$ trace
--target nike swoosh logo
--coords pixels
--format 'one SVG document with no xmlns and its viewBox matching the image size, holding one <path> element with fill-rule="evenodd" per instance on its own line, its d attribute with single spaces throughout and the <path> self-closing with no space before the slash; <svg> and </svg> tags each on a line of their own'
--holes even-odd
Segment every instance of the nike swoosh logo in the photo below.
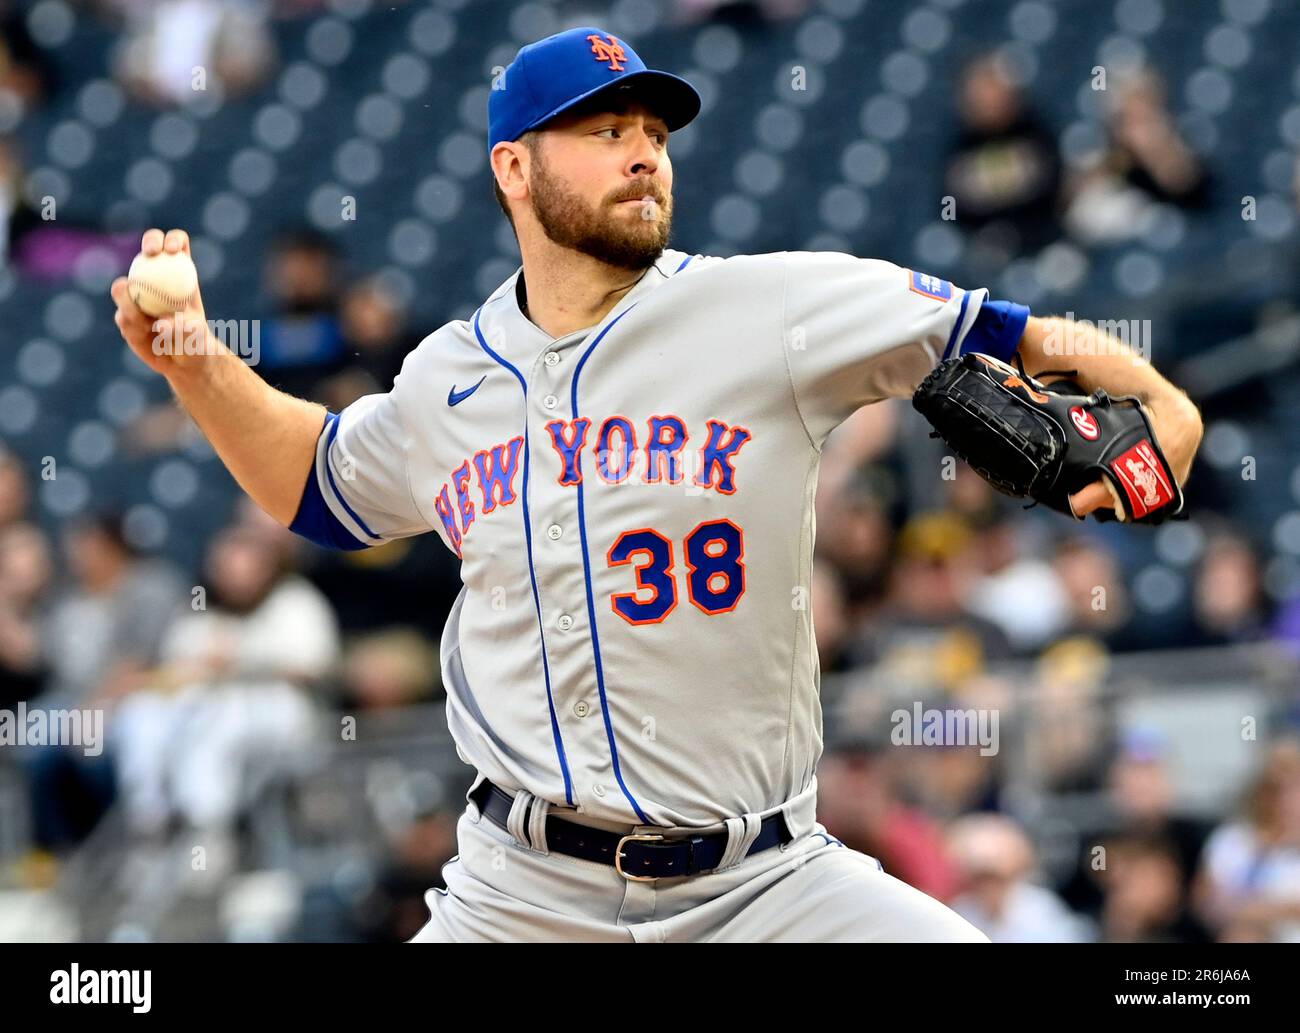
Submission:
<svg viewBox="0 0 1300 1033">
<path fill-rule="evenodd" d="M 458 393 L 453 385 L 449 393 L 447 401 L 449 406 L 454 406 L 465 400 L 474 393 L 487 377 L 485 373 L 481 380 L 471 387 Z"/>
</svg>

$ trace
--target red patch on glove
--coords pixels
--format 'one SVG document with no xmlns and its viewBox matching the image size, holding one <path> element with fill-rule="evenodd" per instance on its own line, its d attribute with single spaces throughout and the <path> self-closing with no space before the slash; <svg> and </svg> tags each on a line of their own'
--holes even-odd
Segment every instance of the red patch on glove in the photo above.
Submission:
<svg viewBox="0 0 1300 1033">
<path fill-rule="evenodd" d="M 1139 519 L 1173 501 L 1175 494 L 1164 469 L 1149 441 L 1141 441 L 1110 463 L 1110 468 L 1126 492 L 1135 519 Z"/>
</svg>

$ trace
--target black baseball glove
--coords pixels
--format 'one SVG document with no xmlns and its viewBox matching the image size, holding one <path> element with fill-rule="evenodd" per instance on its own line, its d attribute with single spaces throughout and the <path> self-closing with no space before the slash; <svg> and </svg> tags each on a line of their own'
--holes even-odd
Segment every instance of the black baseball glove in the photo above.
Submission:
<svg viewBox="0 0 1300 1033">
<path fill-rule="evenodd" d="M 1073 382 L 1063 381 L 1045 385 L 990 355 L 971 353 L 942 362 L 927 376 L 913 396 L 913 407 L 923 414 L 950 448 L 996 489 L 1015 498 L 1029 497 L 1051 508 L 1074 516 L 1068 497 L 1098 479 L 1107 484 L 1117 503 L 1115 511 L 1104 508 L 1094 511 L 1099 520 L 1116 519 L 1154 524 L 1182 514 L 1185 499 L 1154 435 L 1148 415 L 1136 397 L 1113 398 L 1101 389 L 1088 396 Z"/>
</svg>

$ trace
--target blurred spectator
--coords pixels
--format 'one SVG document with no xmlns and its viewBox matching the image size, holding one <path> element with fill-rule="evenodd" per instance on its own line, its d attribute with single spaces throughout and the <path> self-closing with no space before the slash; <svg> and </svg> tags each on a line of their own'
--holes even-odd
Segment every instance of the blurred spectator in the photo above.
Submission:
<svg viewBox="0 0 1300 1033">
<path fill-rule="evenodd" d="M 1221 940 L 1265 940 L 1277 942 L 1300 942 L 1300 743 L 1287 739 L 1270 747 L 1263 768 L 1248 793 L 1242 816 L 1215 829 L 1205 846 L 1197 891 L 1199 911 Z"/>
<path fill-rule="evenodd" d="M 203 90 L 220 89 L 224 98 L 249 94 L 268 79 L 277 59 L 274 38 L 269 28 L 267 4 L 262 0 L 110 0 L 110 5 L 125 17 L 125 29 L 112 62 L 117 76 L 131 96 L 141 102 L 159 106 L 187 103 Z"/>
<path fill-rule="evenodd" d="M 976 538 L 967 524 L 953 514 L 939 512 L 915 517 L 900 532 L 887 603 L 877 616 L 858 629 L 853 648 L 856 661 L 877 664 L 909 685 L 954 685 L 980 670 L 987 659 L 1006 657 L 1010 651 L 1005 636 L 992 623 L 970 612 L 967 600 L 979 574 L 972 548 Z"/>
<path fill-rule="evenodd" d="M 420 338 L 407 331 L 405 312 L 396 298 L 378 280 L 370 279 L 351 286 L 343 297 L 340 320 L 347 365 L 342 371 L 326 379 L 315 391 L 316 397 L 332 411 L 340 411 L 361 396 L 390 390 L 406 356 L 419 342 Z"/>
<path fill-rule="evenodd" d="M 1199 158 L 1181 136 L 1168 109 L 1163 84 L 1153 71 L 1142 69 L 1119 77 L 1108 92 L 1107 137 L 1105 148 L 1086 157 L 1071 189 L 1072 198 L 1066 214 L 1067 226 L 1075 237 L 1088 244 L 1104 244 L 1132 239 L 1149 230 L 1156 213 L 1154 205 L 1164 203 L 1192 210 L 1205 208 L 1209 201 L 1209 178 Z"/>
<path fill-rule="evenodd" d="M 341 316 L 342 330 L 351 366 L 367 374 L 378 391 L 389 391 L 408 353 L 420 342 L 420 336 L 411 334 L 407 326 L 407 314 L 397 298 L 378 279 L 368 279 L 353 285 L 344 296 Z"/>
<path fill-rule="evenodd" d="M 897 793 L 888 747 L 856 736 L 846 729 L 832 740 L 818 765 L 818 820 L 847 846 L 878 858 L 888 873 L 941 900 L 948 900 L 956 886 L 956 873 L 944 847 L 942 829 L 921 810 L 905 803 Z"/>
<path fill-rule="evenodd" d="M 833 430 L 824 443 L 818 481 L 818 497 L 836 495 L 851 488 L 854 482 L 870 476 L 869 467 L 887 460 L 896 446 L 905 405 L 901 400 L 892 399 L 858 409 Z"/>
<path fill-rule="evenodd" d="M 276 519 L 268 514 L 249 496 L 242 495 L 236 500 L 230 524 L 231 528 L 258 540 L 269 552 L 276 567 L 286 571 L 295 567 L 300 553 L 306 545 L 304 540 L 290 531 Z"/>
<path fill-rule="evenodd" d="M 338 311 L 341 274 L 338 249 L 332 240 L 318 231 L 303 228 L 280 234 L 265 259 L 263 278 L 264 289 L 269 298 L 271 311 L 261 326 L 261 371 L 272 384 L 294 394 L 309 395 L 323 377 L 339 372 L 347 363 L 347 352 Z"/>
<path fill-rule="evenodd" d="M 959 873 L 960 887 L 951 907 L 997 943 L 1051 942 L 1091 942 L 1095 934 L 1087 920 L 1073 914 L 1052 891 L 1030 880 L 1036 865 L 1033 847 L 1025 833 L 1008 817 L 988 814 L 965 817 L 954 823 L 948 833 L 948 849 Z"/>
<path fill-rule="evenodd" d="M 826 478 L 819 485 L 817 499 L 818 521 L 815 564 L 831 564 L 837 569 L 846 604 L 853 621 L 863 619 L 883 601 L 887 590 L 893 531 L 881 494 L 869 471 L 845 468 L 842 484 Z"/>
<path fill-rule="evenodd" d="M 344 707 L 374 710 L 398 708 L 428 699 L 438 681 L 439 667 L 437 650 L 428 639 L 413 630 L 399 628 L 360 637 L 347 648 L 344 670 Z"/>
<path fill-rule="evenodd" d="M 1159 942 L 1201 943 L 1208 939 L 1206 932 L 1190 911 L 1178 849 L 1157 834 L 1132 832 L 1103 841 L 1105 864 L 1096 872 L 1104 897 L 1101 912 L 1102 940 L 1112 943 Z"/>
<path fill-rule="evenodd" d="M 1174 788 L 1167 757 L 1168 747 L 1163 734 L 1149 728 L 1138 727 L 1128 730 L 1123 739 L 1121 752 L 1112 765 L 1108 777 L 1109 800 L 1119 826 L 1126 831 L 1160 837 L 1174 847 L 1185 881 L 1190 881 L 1208 831 L 1200 821 L 1175 814 Z"/>
<path fill-rule="evenodd" d="M 56 601 L 47 626 L 47 650 L 52 676 L 50 691 L 43 703 L 50 706 L 97 705 L 133 688 L 139 676 L 156 662 L 160 643 L 178 606 L 184 601 L 184 589 L 174 569 L 165 561 L 140 557 L 127 542 L 117 515 L 105 515 L 73 522 L 64 532 L 64 546 L 73 584 Z"/>
<path fill-rule="evenodd" d="M 1073 638 L 1060 641 L 1042 652 L 1022 716 L 1026 726 L 1034 731 L 1023 739 L 1023 762 L 1049 792 L 1093 792 L 1101 788 L 1104 760 L 1111 752 L 1110 707 L 1103 690 L 1111 667 L 1105 650 L 1092 638 Z"/>
<path fill-rule="evenodd" d="M 383 778 L 375 777 L 368 787 L 368 801 L 383 841 L 371 892 L 349 900 L 350 924 L 361 939 L 373 942 L 406 942 L 427 920 L 426 894 L 446 889 L 441 869 L 457 854 L 456 827 L 460 805 L 448 806 L 449 793 L 444 784 L 422 772 L 388 768 Z"/>
<path fill-rule="evenodd" d="M 374 889 L 355 911 L 356 923 L 364 939 L 369 942 L 405 943 L 429 920 L 424 894 L 446 888 L 441 870 L 457 853 L 456 824 L 460 812 L 438 809 L 423 814 L 391 835 L 387 854 L 376 878 Z"/>
<path fill-rule="evenodd" d="M 997 626 L 1017 652 L 1026 653 L 1037 650 L 1063 632 L 1069 624 L 1071 608 L 1059 576 L 1051 564 L 1033 553 L 1027 521 L 1000 520 L 980 531 L 977 553 L 982 563 L 982 573 L 971 591 L 970 610 Z"/>
<path fill-rule="evenodd" d="M 1176 813 L 1173 781 L 1167 759 L 1167 744 L 1163 734 L 1154 729 L 1138 726 L 1128 730 L 1121 739 L 1120 750 L 1110 766 L 1106 781 L 1106 812 L 1096 824 L 1080 832 L 1082 848 L 1077 871 L 1063 889 L 1066 899 L 1074 906 L 1090 912 L 1100 912 L 1102 904 L 1101 888 L 1094 875 L 1095 849 L 1111 838 L 1143 838 L 1167 844 L 1176 856 L 1181 886 L 1185 892 L 1190 886 L 1208 831 L 1203 823 Z"/>
<path fill-rule="evenodd" d="M 0 709 L 10 709 L 18 702 L 35 698 L 43 691 L 46 675 L 46 662 L 42 652 L 41 627 L 53 574 L 53 564 L 50 545 L 44 533 L 34 525 L 15 523 L 0 526 Z"/>
<path fill-rule="evenodd" d="M 942 744 L 928 745 L 898 751 L 891 759 L 900 784 L 906 786 L 908 799 L 923 808 L 932 818 L 947 821 L 966 813 L 999 810 L 1003 790 L 1004 754 L 1007 744 L 1003 738 L 1010 730 L 1006 723 L 1014 713 L 1014 706 L 1005 684 L 996 679 L 983 676 L 967 679 L 958 695 L 933 708 L 951 721 L 953 731 Z M 990 742 L 959 738 L 958 729 L 994 733 Z M 971 727 L 966 717 L 973 712 L 979 720 L 997 714 L 997 729 L 989 725 Z"/>
<path fill-rule="evenodd" d="M 1149 628 L 1133 627 L 1130 599 L 1117 559 L 1098 539 L 1075 535 L 1061 539 L 1055 550 L 1053 564 L 1071 614 L 1068 625 L 1063 631 L 1065 635 L 1090 637 L 1116 651 L 1149 647 L 1152 643 Z"/>
<path fill-rule="evenodd" d="M 1219 534 L 1206 545 L 1196 572 L 1194 591 L 1194 615 L 1197 644 L 1214 645 L 1260 640 L 1265 637 L 1267 629 L 1266 608 L 1262 575 L 1254 549 L 1246 539 L 1234 534 Z"/>
<path fill-rule="evenodd" d="M 133 829 L 156 834 L 172 821 L 219 836 L 229 835 L 243 807 L 276 778 L 300 770 L 311 758 L 317 728 L 311 690 L 334 671 L 339 652 L 338 630 L 328 603 L 309 583 L 284 571 L 281 554 L 263 536 L 236 527 L 220 533 L 209 548 L 207 566 L 207 598 L 196 597 L 196 606 L 173 621 L 162 650 L 162 664 L 147 688 L 132 695 L 117 712 L 114 732 L 119 745 L 121 785 Z"/>
<path fill-rule="evenodd" d="M 167 563 L 137 557 L 124 538 L 118 518 L 106 515 L 74 522 L 65 532 L 64 543 L 73 585 L 58 596 L 43 632 L 49 675 L 45 690 L 33 703 L 45 709 L 101 708 L 135 688 L 146 669 L 156 661 L 158 645 L 170 619 L 183 596 L 178 579 Z M 92 830 L 112 802 L 115 790 L 110 752 L 89 755 L 78 745 L 31 746 L 23 758 L 29 769 L 35 843 L 42 849 L 59 852 L 76 845 Z"/>
<path fill-rule="evenodd" d="M 1204 207 L 1208 201 L 1208 176 L 1199 159 L 1181 137 L 1169 112 L 1163 82 L 1152 70 L 1143 70 L 1125 78 L 1116 94 L 1116 102 L 1110 114 L 1109 129 L 1112 140 L 1111 167 L 1129 183 L 1155 199 L 1189 207 Z"/>
<path fill-rule="evenodd" d="M 974 528 L 982 530 L 990 528 L 1006 519 L 1011 512 L 1006 505 L 1008 499 L 998 493 L 965 462 L 956 462 L 950 480 L 941 478 L 942 491 L 940 508 L 950 510 L 966 521 Z M 951 462 L 955 457 L 947 456 Z"/>
<path fill-rule="evenodd" d="M 8 93 L 20 99 L 29 110 L 39 104 L 54 91 L 57 81 L 53 65 L 44 51 L 33 40 L 27 28 L 27 5 L 17 3 L 12 0 L 0 0 L 0 94 Z"/>
<path fill-rule="evenodd" d="M 947 156 L 944 189 L 955 201 L 955 219 L 960 226 L 976 234 L 973 244 L 995 261 L 1037 251 L 1059 238 L 1058 206 L 1061 183 L 1061 167 L 1055 137 L 1028 104 L 1006 60 L 996 53 L 980 57 L 967 66 L 962 79 L 958 106 L 962 127 Z"/>
</svg>

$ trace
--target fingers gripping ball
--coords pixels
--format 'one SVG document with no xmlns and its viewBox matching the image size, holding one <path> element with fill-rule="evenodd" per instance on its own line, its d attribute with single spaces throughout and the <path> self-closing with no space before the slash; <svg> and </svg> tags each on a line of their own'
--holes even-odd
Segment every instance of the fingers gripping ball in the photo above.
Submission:
<svg viewBox="0 0 1300 1033">
<path fill-rule="evenodd" d="M 1078 387 L 1062 383 L 1045 385 L 991 356 L 973 353 L 943 362 L 924 379 L 912 401 L 950 447 L 996 489 L 1015 498 L 1029 497 L 1051 508 L 1074 516 L 1068 496 L 1101 479 L 1117 504 L 1115 510 L 1096 510 L 1096 518 L 1151 523 L 1182 515 L 1184 500 L 1181 489 L 1159 446 L 1144 408 L 1136 398 L 1111 397 L 1100 389 L 1089 395 L 1069 392 Z"/>
<path fill-rule="evenodd" d="M 138 254 L 128 270 L 128 284 L 132 300 L 147 315 L 153 317 L 168 316 L 186 309 L 193 300 L 198 286 L 197 270 L 191 258 L 183 253 L 162 252 L 152 255 Z"/>
</svg>

